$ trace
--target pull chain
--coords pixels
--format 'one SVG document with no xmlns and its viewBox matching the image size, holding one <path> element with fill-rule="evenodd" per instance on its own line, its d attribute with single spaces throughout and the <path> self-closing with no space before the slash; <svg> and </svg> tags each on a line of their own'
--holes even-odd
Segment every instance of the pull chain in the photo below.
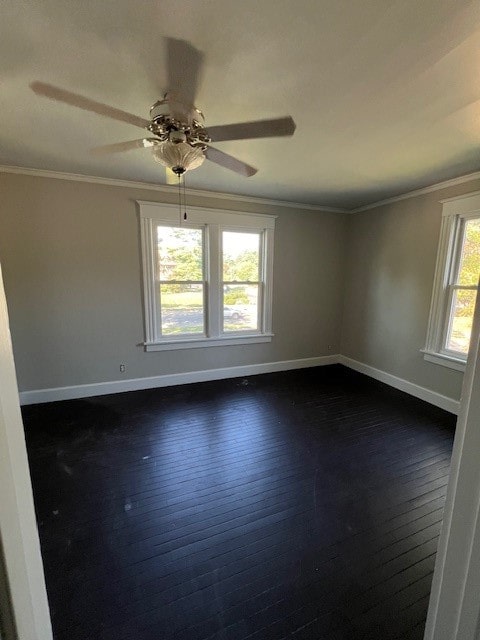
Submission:
<svg viewBox="0 0 480 640">
<path fill-rule="evenodd" d="M 185 173 L 183 174 L 178 173 L 178 189 L 179 211 L 179 220 L 180 226 L 182 223 L 182 218 L 187 221 L 186 202 L 186 194 L 185 177 Z M 183 176 L 183 208 L 182 205 L 182 174 Z M 182 213 L 182 207 L 183 209 L 183 216 Z"/>
<path fill-rule="evenodd" d="M 186 203 L 186 176 L 184 172 L 183 177 L 183 186 L 184 206 L 184 210 L 183 219 L 186 220 L 187 220 Z"/>
<path fill-rule="evenodd" d="M 179 221 L 181 227 L 182 221 L 182 211 L 181 192 L 181 173 L 177 174 L 178 180 L 178 188 L 179 208 Z"/>
</svg>

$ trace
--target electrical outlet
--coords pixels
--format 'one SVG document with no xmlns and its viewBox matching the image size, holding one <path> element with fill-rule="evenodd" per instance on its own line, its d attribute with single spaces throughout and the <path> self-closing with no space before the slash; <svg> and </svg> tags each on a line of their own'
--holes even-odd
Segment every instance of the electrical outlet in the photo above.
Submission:
<svg viewBox="0 0 480 640">
<path fill-rule="evenodd" d="M 126 371 L 126 365 L 124 364 L 120 364 L 120 372 L 123 373 Z"/>
</svg>

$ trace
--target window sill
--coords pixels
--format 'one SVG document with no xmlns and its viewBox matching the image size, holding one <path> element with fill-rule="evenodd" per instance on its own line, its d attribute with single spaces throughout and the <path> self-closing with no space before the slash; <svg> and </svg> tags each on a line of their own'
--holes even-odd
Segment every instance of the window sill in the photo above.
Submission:
<svg viewBox="0 0 480 640">
<path fill-rule="evenodd" d="M 424 355 L 424 359 L 429 362 L 437 364 L 459 371 L 464 372 L 465 370 L 466 363 L 463 359 L 448 355 L 440 353 L 431 352 L 426 350 L 420 350 Z"/>
<path fill-rule="evenodd" d="M 182 349 L 229 346 L 263 343 L 271 342 L 272 338 L 274 334 L 253 334 L 240 336 L 239 334 L 232 336 L 225 336 L 213 338 L 181 338 L 173 340 L 153 343 L 144 343 L 144 348 L 146 352 L 157 351 L 177 350 Z"/>
</svg>

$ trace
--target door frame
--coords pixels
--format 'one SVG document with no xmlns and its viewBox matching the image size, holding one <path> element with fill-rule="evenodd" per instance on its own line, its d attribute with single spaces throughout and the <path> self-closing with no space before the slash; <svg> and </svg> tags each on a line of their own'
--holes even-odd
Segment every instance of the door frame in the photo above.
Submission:
<svg viewBox="0 0 480 640">
<path fill-rule="evenodd" d="M 443 522 L 437 553 L 424 638 L 428 640 L 478 640 L 480 627 L 480 417 L 480 293 L 478 293 L 471 342 L 463 384 L 452 458 Z"/>
<path fill-rule="evenodd" d="M 6 620 L 5 632 L 10 634 L 5 640 L 9 640 L 13 633 L 7 629 L 14 627 L 16 640 L 52 640 L 52 630 L 38 532 L 35 515 L 32 489 L 26 447 L 11 340 L 7 308 L 0 265 L 0 536 L 3 548 L 5 576 L 0 576 L 0 580 L 6 582 L 11 605 L 1 612 L 3 616 L 10 614 L 11 620 Z"/>
</svg>

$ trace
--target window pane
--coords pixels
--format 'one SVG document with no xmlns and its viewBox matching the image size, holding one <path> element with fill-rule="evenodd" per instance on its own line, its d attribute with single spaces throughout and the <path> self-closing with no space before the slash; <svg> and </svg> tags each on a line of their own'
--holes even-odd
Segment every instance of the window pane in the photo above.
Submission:
<svg viewBox="0 0 480 640">
<path fill-rule="evenodd" d="M 259 289 L 258 285 L 224 285 L 223 302 L 223 317 L 224 331 L 258 330 L 258 299 Z"/>
<path fill-rule="evenodd" d="M 223 281 L 246 281 L 259 282 L 259 263 L 260 233 L 248 233 L 224 231 L 222 236 L 223 256 Z"/>
<path fill-rule="evenodd" d="M 160 284 L 160 291 L 161 319 L 162 335 L 187 334 L 203 334 L 204 330 L 203 285 L 198 284 L 192 285 L 170 285 Z"/>
<path fill-rule="evenodd" d="M 458 283 L 462 285 L 477 286 L 480 274 L 480 220 L 476 219 L 466 221 L 465 226 L 465 232 L 460 263 Z"/>
<path fill-rule="evenodd" d="M 202 229 L 197 229 L 157 226 L 157 248 L 158 268 L 161 280 L 188 280 L 199 281 L 203 280 L 202 257 Z"/>
<path fill-rule="evenodd" d="M 468 354 L 476 296 L 476 290 L 460 290 L 455 291 L 453 299 L 452 311 L 453 309 L 451 324 L 447 338 L 447 349 L 464 354 Z"/>
</svg>

